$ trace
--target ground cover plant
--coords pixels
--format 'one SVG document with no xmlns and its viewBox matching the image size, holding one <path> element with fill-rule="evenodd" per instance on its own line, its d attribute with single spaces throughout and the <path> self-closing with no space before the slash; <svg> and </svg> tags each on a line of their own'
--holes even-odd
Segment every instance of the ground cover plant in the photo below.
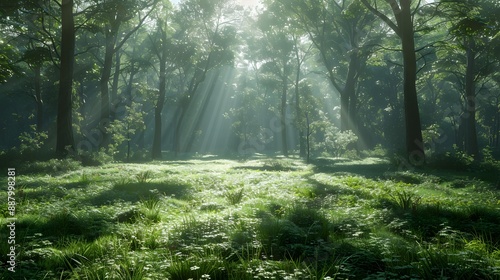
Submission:
<svg viewBox="0 0 500 280">
<path fill-rule="evenodd" d="M 497 178 L 490 172 L 487 177 L 479 171 L 454 171 L 429 168 L 403 172 L 385 159 L 369 158 L 354 161 L 343 159 L 323 159 L 307 164 L 295 158 L 253 158 L 244 160 L 197 159 L 143 163 L 139 164 L 110 163 L 99 166 L 73 166 L 65 169 L 51 168 L 57 161 L 24 166 L 18 169 L 16 195 L 16 274 L 3 270 L 0 279 L 500 279 L 500 191 Z M 2 214 L 0 220 L 0 259 L 4 265 L 7 260 L 8 244 L 6 191 L 1 191 L 0 196 Z M 6 187 L 7 179 L 2 176 L 1 184 Z"/>
</svg>

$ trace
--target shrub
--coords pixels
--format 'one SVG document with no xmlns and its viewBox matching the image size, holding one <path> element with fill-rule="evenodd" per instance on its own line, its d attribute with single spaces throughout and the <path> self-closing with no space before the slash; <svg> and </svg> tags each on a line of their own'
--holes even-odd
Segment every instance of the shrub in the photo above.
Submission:
<svg viewBox="0 0 500 280">
<path fill-rule="evenodd" d="M 80 162 L 70 158 L 66 158 L 64 159 L 52 159 L 45 161 L 37 161 L 24 163 L 22 167 L 23 172 L 28 173 L 43 173 L 48 174 L 59 173 L 63 173 L 68 171 L 77 170 L 81 168 Z"/>
<path fill-rule="evenodd" d="M 285 217 L 296 225 L 306 231 L 306 236 L 309 242 L 316 242 L 322 240 L 327 242 L 330 232 L 330 226 L 329 222 L 325 216 L 316 210 L 305 206 L 296 206 L 289 211 L 285 216 Z"/>
<path fill-rule="evenodd" d="M 243 198 L 244 194 L 244 190 L 242 187 L 241 189 L 235 190 L 229 190 L 224 193 L 224 195 L 228 201 L 231 205 L 235 205 L 241 202 Z"/>
<path fill-rule="evenodd" d="M 36 126 L 31 124 L 29 132 L 23 132 L 19 137 L 20 143 L 19 150 L 20 154 L 30 154 L 35 153 L 41 150 L 45 145 L 48 138 L 48 134 L 44 131 L 40 132 L 36 130 Z"/>
<path fill-rule="evenodd" d="M 102 150 L 97 152 L 92 152 L 80 151 L 76 154 L 72 156 L 75 160 L 77 160 L 81 162 L 83 166 L 101 166 L 112 161 L 113 158 Z"/>
<path fill-rule="evenodd" d="M 461 171 L 465 171 L 469 170 L 474 162 L 473 156 L 469 155 L 462 151 L 461 152 L 455 144 L 453 151 L 442 154 L 437 155 L 434 157 L 429 159 L 429 166 L 442 169 L 447 169 Z"/>
</svg>

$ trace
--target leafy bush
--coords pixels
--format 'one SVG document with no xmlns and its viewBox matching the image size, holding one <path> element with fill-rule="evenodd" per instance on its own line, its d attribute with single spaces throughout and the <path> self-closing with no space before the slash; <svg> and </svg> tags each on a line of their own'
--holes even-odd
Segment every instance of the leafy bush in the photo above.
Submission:
<svg viewBox="0 0 500 280">
<path fill-rule="evenodd" d="M 459 150 L 455 144 L 453 151 L 442 154 L 439 154 L 428 160 L 429 166 L 442 169 L 447 169 L 461 171 L 465 171 L 470 170 L 474 162 L 474 156 L 468 155 L 464 152 Z"/>
<path fill-rule="evenodd" d="M 92 152 L 80 151 L 76 154 L 72 156 L 75 160 L 77 160 L 81 162 L 83 166 L 101 166 L 112 161 L 113 160 L 112 156 L 111 156 L 104 152 L 104 150 L 103 150 L 96 152 Z"/>
<path fill-rule="evenodd" d="M 24 173 L 40 173 L 49 174 L 58 173 L 62 173 L 74 170 L 77 170 L 81 168 L 80 162 L 70 158 L 63 159 L 51 159 L 47 161 L 40 161 L 28 162 L 23 164 L 21 169 L 22 169 Z"/>
<path fill-rule="evenodd" d="M 24 132 L 18 137 L 21 143 L 19 147 L 19 153 L 24 154 L 34 153 L 40 151 L 45 145 L 48 138 L 48 133 L 44 131 L 40 132 L 36 130 L 36 126 L 31 124 L 29 132 Z"/>
<path fill-rule="evenodd" d="M 285 217 L 299 227 L 305 230 L 307 235 L 308 242 L 327 241 L 329 237 L 330 231 L 330 226 L 329 222 L 326 217 L 315 209 L 300 205 L 292 208 L 285 216 Z"/>
</svg>

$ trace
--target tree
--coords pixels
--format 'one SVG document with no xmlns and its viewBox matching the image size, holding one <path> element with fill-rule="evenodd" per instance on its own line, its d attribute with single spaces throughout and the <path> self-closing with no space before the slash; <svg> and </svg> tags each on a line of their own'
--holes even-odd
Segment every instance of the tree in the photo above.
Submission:
<svg viewBox="0 0 500 280">
<path fill-rule="evenodd" d="M 288 100 L 289 77 L 293 72 L 293 49 L 294 47 L 293 34 L 290 34 L 290 26 L 289 19 L 280 16 L 278 7 L 274 6 L 269 6 L 267 11 L 261 14 L 257 22 L 257 26 L 261 32 L 262 36 L 258 42 L 260 47 L 257 54 L 262 65 L 260 70 L 268 76 L 269 84 L 273 86 L 273 90 L 278 89 L 280 97 L 280 104 L 279 108 L 281 139 L 281 147 L 284 157 L 288 156 L 287 110 Z"/>
<path fill-rule="evenodd" d="M 452 74 L 453 81 L 459 85 L 458 89 L 461 94 L 462 106 L 462 111 L 459 117 L 457 141 L 458 146 L 469 155 L 478 158 L 479 152 L 477 121 L 478 95 L 486 89 L 488 83 L 492 83 L 491 78 L 497 71 L 499 64 L 495 50 L 496 45 L 494 37 L 498 32 L 498 21 L 495 11 L 500 10 L 491 2 L 485 1 L 480 3 L 467 0 L 442 0 L 439 6 L 439 12 L 449 23 L 449 31 L 453 39 L 447 46 L 448 51 L 445 55 L 443 68 Z M 453 62 L 449 61 L 450 54 L 454 54 Z"/>
<path fill-rule="evenodd" d="M 172 7 L 167 7 L 163 4 L 160 14 L 161 15 L 156 21 L 157 27 L 157 37 L 156 41 L 151 35 L 149 39 L 151 42 L 153 52 L 158 59 L 159 67 L 159 79 L 158 94 L 156 102 L 154 106 L 154 132 L 152 150 L 152 159 L 162 159 L 162 112 L 165 104 L 167 81 L 167 76 L 169 71 L 172 71 L 172 67 L 167 68 L 168 59 L 173 59 L 169 55 L 169 51 L 172 51 L 172 44 L 167 35 L 169 27 L 168 24 L 170 19 L 165 19 L 159 18 L 164 16 L 171 17 L 169 11 Z"/>
<path fill-rule="evenodd" d="M 62 36 L 61 37 L 61 56 L 60 79 L 60 84 L 58 101 L 57 122 L 56 153 L 62 155 L 66 155 L 68 151 L 67 149 L 74 150 L 74 143 L 72 115 L 72 110 L 73 106 L 72 101 L 73 79 L 75 40 L 75 31 L 73 15 L 73 0 L 62 0 L 61 10 L 62 14 L 61 21 Z"/>
<path fill-rule="evenodd" d="M 421 128 L 416 86 L 417 72 L 417 62 L 415 53 L 414 26 L 413 20 L 421 2 L 418 3 L 416 8 L 412 6 L 412 0 L 391 0 L 385 1 L 390 5 L 394 19 L 392 20 L 378 8 L 375 0 L 375 5 L 373 5 L 366 0 L 361 0 L 364 5 L 388 25 L 395 33 L 400 38 L 402 47 L 404 73 L 403 74 L 404 80 L 403 87 L 405 122 L 406 148 L 407 158 L 410 164 L 415 165 L 422 165 L 425 161 L 425 154 Z"/>
<path fill-rule="evenodd" d="M 101 2 L 96 5 L 94 14 L 98 16 L 96 25 L 101 26 L 105 39 L 105 49 L 103 65 L 102 67 L 100 81 L 101 105 L 100 126 L 102 135 L 102 139 L 100 146 L 105 149 L 110 142 L 110 135 L 108 130 L 111 114 L 111 103 L 115 101 L 115 96 L 110 96 L 109 86 L 113 65 L 113 59 L 116 54 L 125 43 L 142 25 L 149 15 L 155 8 L 157 0 L 145 1 L 137 1 L 133 0 L 123 1 L 114 0 Z M 121 37 L 119 33 L 123 25 L 131 20 L 136 14 L 139 14 L 138 22 Z M 151 7 L 145 12 L 141 12 L 148 7 Z"/>
<path fill-rule="evenodd" d="M 365 8 L 356 0 L 346 0 L 330 2 L 326 1 L 297 1 L 294 5 L 289 5 L 283 0 L 282 5 L 292 13 L 296 23 L 308 34 L 311 41 L 318 51 L 319 59 L 327 71 L 327 75 L 334 89 L 340 94 L 340 126 L 342 131 L 349 130 L 357 131 L 358 126 L 356 113 L 358 104 L 357 99 L 357 84 L 363 70 L 363 66 L 373 47 L 375 41 L 379 36 L 373 34 L 374 26 L 374 17 L 371 13 L 367 13 Z"/>
<path fill-rule="evenodd" d="M 60 25 L 58 6 L 49 1 L 31 2 L 24 3 L 13 1 L 7 9 L 2 9 L 2 13 L 9 19 L 0 23 L 4 26 L 4 31 L 7 35 L 9 44 L 17 49 L 21 56 L 17 61 L 13 59 L 11 65 L 3 65 L 3 70 L 11 76 L 16 72 L 20 76 L 25 76 L 31 82 L 31 90 L 26 92 L 35 102 L 35 110 L 36 128 L 37 132 L 41 132 L 44 125 L 44 105 L 42 94 L 43 76 L 47 61 L 52 61 L 54 67 L 59 67 L 59 54 L 58 49 L 60 45 L 59 39 L 57 38 Z M 16 71 L 15 64 L 20 64 L 25 63 L 28 67 L 30 71 Z M 5 49 L 5 53 L 9 52 L 9 49 Z"/>
</svg>

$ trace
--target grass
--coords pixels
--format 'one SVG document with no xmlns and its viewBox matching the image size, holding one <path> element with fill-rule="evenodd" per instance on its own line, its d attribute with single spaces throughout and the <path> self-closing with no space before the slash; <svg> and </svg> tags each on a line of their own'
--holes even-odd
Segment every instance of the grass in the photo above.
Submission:
<svg viewBox="0 0 500 280">
<path fill-rule="evenodd" d="M 98 166 L 74 166 L 63 168 L 61 162 L 43 162 L 17 167 L 16 212 L 16 275 L 5 270 L 0 271 L 0 279 L 500 279 L 500 190 L 496 180 L 481 180 L 487 177 L 472 171 L 433 170 L 397 171 L 387 161 L 371 158 L 355 161 L 340 159 L 322 159 L 308 165 L 297 159 L 255 159 L 237 161 L 213 158 L 138 164 L 111 163 Z M 5 189 L 0 194 L 0 241 L 0 261 L 7 262 L 7 193 Z M 1 186 L 7 186 L 7 178 L 0 177 Z"/>
</svg>

